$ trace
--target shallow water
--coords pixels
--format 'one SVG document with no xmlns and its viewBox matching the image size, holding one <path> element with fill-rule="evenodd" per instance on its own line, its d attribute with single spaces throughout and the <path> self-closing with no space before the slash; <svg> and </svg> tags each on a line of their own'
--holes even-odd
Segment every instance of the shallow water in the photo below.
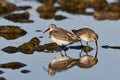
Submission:
<svg viewBox="0 0 120 80">
<path fill-rule="evenodd" d="M 24 36 L 14 40 L 6 40 L 5 38 L 1 37 L 0 38 L 0 49 L 3 49 L 4 47 L 11 46 L 15 46 L 17 47 L 22 44 L 26 42 L 27 42 L 34 37 L 38 37 L 41 41 L 40 43 L 41 45 L 52 42 L 53 41 L 49 39 L 48 33 L 44 34 L 41 32 L 36 32 L 36 30 L 41 30 L 43 31 L 48 28 L 49 24 L 53 23 L 61 27 L 70 31 L 72 29 L 78 29 L 84 27 L 88 27 L 92 29 L 99 35 L 98 46 L 98 63 L 92 67 L 90 68 L 85 69 L 75 66 L 65 71 L 57 73 L 53 76 L 48 75 L 48 72 L 43 69 L 43 67 L 48 68 L 48 65 L 52 59 L 61 54 L 58 52 L 52 53 L 38 52 L 36 51 L 32 54 L 27 55 L 20 52 L 18 52 L 14 54 L 9 54 L 4 52 L 0 50 L 0 64 L 4 63 L 13 62 L 21 62 L 27 65 L 27 66 L 24 67 L 19 69 L 11 70 L 13 69 L 8 69 L 0 68 L 0 70 L 4 71 L 4 73 L 2 74 L 0 74 L 0 76 L 5 78 L 7 80 L 32 80 L 36 79 L 41 80 L 41 79 L 46 80 L 76 80 L 74 79 L 81 80 L 93 80 L 91 79 L 98 80 L 109 80 L 120 79 L 119 75 L 120 73 L 119 69 L 120 67 L 120 63 L 119 65 L 120 59 L 120 51 L 119 49 L 115 49 L 109 48 L 107 49 L 100 47 L 104 45 L 115 46 L 120 46 L 120 39 L 119 35 L 120 31 L 119 25 L 120 27 L 120 20 L 115 21 L 109 20 L 99 21 L 95 20 L 92 16 L 78 15 L 74 15 L 59 11 L 55 14 L 62 14 L 68 17 L 69 18 L 64 20 L 58 21 L 56 21 L 53 19 L 48 20 L 40 19 L 38 13 L 35 11 L 37 7 L 42 5 L 33 0 L 31 1 L 11 0 L 11 2 L 13 2 L 17 4 L 18 5 L 25 5 L 27 4 L 33 6 L 33 8 L 28 10 L 30 13 L 30 18 L 34 20 L 34 23 L 16 23 L 0 18 L 0 25 L 13 25 L 22 26 L 20 27 L 28 32 L 25 36 Z M 80 50 L 74 49 L 70 49 L 67 51 L 67 55 L 71 57 L 76 59 L 79 58 Z M 94 50 L 89 53 L 91 55 L 95 55 L 95 45 L 94 43 L 89 43 L 90 46 L 94 48 Z M 26 74 L 21 73 L 21 69 L 22 70 L 25 69 L 32 71 Z M 69 46 L 79 45 L 79 43 L 76 43 Z M 39 37 L 39 36 L 43 36 L 43 38 L 40 38 Z"/>
</svg>

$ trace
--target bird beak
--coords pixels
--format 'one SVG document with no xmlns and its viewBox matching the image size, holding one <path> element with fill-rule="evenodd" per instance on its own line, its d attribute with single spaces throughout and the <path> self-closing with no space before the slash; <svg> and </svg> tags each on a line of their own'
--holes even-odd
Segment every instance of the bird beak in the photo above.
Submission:
<svg viewBox="0 0 120 80">
<path fill-rule="evenodd" d="M 44 33 L 48 31 L 49 29 L 49 28 L 43 32 Z"/>
</svg>

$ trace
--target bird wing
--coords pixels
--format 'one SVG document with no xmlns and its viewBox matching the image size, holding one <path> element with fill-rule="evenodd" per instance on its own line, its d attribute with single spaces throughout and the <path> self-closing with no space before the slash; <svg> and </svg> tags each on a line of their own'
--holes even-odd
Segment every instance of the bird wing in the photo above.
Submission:
<svg viewBox="0 0 120 80">
<path fill-rule="evenodd" d="M 94 33 L 94 31 L 88 28 L 84 28 L 77 30 L 75 34 L 78 35 L 82 35 L 86 33 L 87 34 Z"/>
<path fill-rule="evenodd" d="M 58 39 L 61 40 L 67 41 L 71 39 L 72 39 L 70 35 L 71 35 L 68 31 L 68 33 L 65 31 L 51 31 L 50 33 L 50 37 L 53 36 Z"/>
</svg>

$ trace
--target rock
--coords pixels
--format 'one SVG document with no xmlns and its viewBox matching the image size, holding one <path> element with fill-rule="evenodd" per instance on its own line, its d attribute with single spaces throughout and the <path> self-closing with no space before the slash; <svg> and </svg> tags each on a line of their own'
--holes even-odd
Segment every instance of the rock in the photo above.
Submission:
<svg viewBox="0 0 120 80">
<path fill-rule="evenodd" d="M 6 26 L 0 26 L 0 36 L 1 36 L 9 40 L 15 39 L 19 37 L 24 36 L 27 32 L 19 27 L 20 26 L 8 25 Z"/>
<path fill-rule="evenodd" d="M 16 5 L 12 3 L 7 2 L 4 0 L 0 0 L 0 16 L 3 15 L 8 14 L 16 10 Z"/>
<path fill-rule="evenodd" d="M 39 42 L 40 42 L 38 38 L 35 37 L 33 38 L 28 42 L 24 43 L 18 47 L 19 51 L 26 54 L 32 54 L 38 47 L 39 46 Z"/>
<path fill-rule="evenodd" d="M 94 12 L 94 15 L 93 15 L 96 20 L 107 20 L 105 19 L 112 20 L 116 20 L 120 19 L 120 13 L 118 12 L 114 12 L 108 11 L 110 12 L 104 11 L 98 11 Z"/>
<path fill-rule="evenodd" d="M 11 14 L 7 16 L 4 17 L 4 18 L 15 22 L 28 23 L 35 22 L 33 20 L 29 20 L 30 14 L 29 16 L 29 12 L 25 11 L 27 12 L 19 13 L 17 13 Z"/>
<path fill-rule="evenodd" d="M 0 68 L 7 68 L 14 69 L 18 69 L 26 66 L 27 65 L 20 62 L 10 62 L 8 63 L 0 64 Z"/>
<path fill-rule="evenodd" d="M 17 48 L 12 46 L 9 46 L 2 49 L 2 51 L 9 53 L 14 53 L 18 52 L 18 49 Z"/>
</svg>

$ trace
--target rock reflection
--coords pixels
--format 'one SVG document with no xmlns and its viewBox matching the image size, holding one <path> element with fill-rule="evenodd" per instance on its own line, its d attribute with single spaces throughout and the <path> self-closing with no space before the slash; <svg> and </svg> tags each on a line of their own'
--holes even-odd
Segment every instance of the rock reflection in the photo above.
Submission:
<svg viewBox="0 0 120 80">
<path fill-rule="evenodd" d="M 4 71 L 0 70 L 0 75 L 4 73 Z"/>
<path fill-rule="evenodd" d="M 32 71 L 25 69 L 20 71 L 22 72 L 20 73 L 27 74 L 25 73 L 30 73 Z"/>
<path fill-rule="evenodd" d="M 23 36 L 27 33 L 25 30 L 19 28 L 21 27 L 18 26 L 8 25 L 6 26 L 0 26 L 0 36 L 1 36 L 8 40 L 16 39 L 17 38 Z"/>
<path fill-rule="evenodd" d="M 26 66 L 26 64 L 19 62 L 10 62 L 8 63 L 0 64 L 0 68 L 7 68 L 14 69 L 18 69 Z"/>
<path fill-rule="evenodd" d="M 7 80 L 3 77 L 0 77 L 0 80 Z"/>
<path fill-rule="evenodd" d="M 120 49 L 120 46 L 115 46 L 103 45 L 102 48 L 109 49 L 107 48 L 116 49 Z"/>
<path fill-rule="evenodd" d="M 61 72 L 71 68 L 74 66 L 75 66 L 75 65 L 78 60 L 79 59 L 74 59 L 65 55 L 60 55 L 52 59 L 48 66 L 49 67 L 48 72 L 49 75 L 54 75 L 58 72 Z"/>
<path fill-rule="evenodd" d="M 77 64 L 78 67 L 83 68 L 90 68 L 97 64 L 98 62 L 97 53 L 98 55 L 98 50 L 96 50 L 96 52 L 95 56 L 93 56 L 87 53 L 92 50 L 88 49 L 89 48 L 91 47 L 86 46 L 85 47 L 87 48 L 83 48 L 83 49 L 80 54 L 80 56 L 79 60 Z M 82 55 L 83 50 L 85 50 L 84 52 L 86 52 L 85 55 Z M 93 48 L 91 48 L 91 49 L 92 49 Z"/>
</svg>

